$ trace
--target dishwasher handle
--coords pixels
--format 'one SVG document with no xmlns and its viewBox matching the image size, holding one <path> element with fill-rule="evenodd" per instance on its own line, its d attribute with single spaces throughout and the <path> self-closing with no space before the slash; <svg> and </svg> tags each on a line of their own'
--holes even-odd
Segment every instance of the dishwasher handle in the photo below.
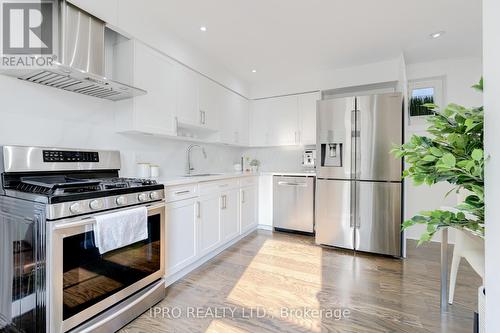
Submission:
<svg viewBox="0 0 500 333">
<path fill-rule="evenodd" d="M 307 183 L 290 182 L 283 181 L 279 181 L 278 184 L 278 185 L 285 186 L 294 186 L 303 187 L 307 187 Z"/>
</svg>

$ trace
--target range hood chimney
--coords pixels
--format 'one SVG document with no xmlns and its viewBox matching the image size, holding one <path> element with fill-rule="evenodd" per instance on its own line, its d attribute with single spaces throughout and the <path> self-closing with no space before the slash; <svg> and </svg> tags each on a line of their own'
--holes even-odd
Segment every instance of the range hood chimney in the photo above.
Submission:
<svg viewBox="0 0 500 333">
<path fill-rule="evenodd" d="M 147 91 L 114 81 L 105 77 L 105 22 L 68 3 L 64 0 L 57 0 L 53 3 L 58 6 L 58 37 L 59 47 L 57 51 L 57 61 L 53 61 L 53 66 L 47 68 L 25 69 L 12 69 L 2 70 L 4 74 L 35 83 L 65 90 L 94 97 L 116 101 L 146 94 Z"/>
</svg>

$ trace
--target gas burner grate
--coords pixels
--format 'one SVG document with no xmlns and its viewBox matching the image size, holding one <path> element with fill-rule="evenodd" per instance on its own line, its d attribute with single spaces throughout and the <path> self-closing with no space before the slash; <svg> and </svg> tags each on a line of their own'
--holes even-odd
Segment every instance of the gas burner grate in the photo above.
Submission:
<svg viewBox="0 0 500 333">
<path fill-rule="evenodd" d="M 38 185 L 29 184 L 20 182 L 16 187 L 16 190 L 18 190 L 23 192 L 39 194 L 47 195 L 51 193 L 51 188 L 45 187 Z"/>
</svg>

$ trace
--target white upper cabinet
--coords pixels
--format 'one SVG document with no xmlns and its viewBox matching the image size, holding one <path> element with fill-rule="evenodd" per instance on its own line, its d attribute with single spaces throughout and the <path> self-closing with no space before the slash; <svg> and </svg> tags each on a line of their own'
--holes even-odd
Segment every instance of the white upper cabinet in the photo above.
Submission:
<svg viewBox="0 0 500 333">
<path fill-rule="evenodd" d="M 248 107 L 249 103 L 246 99 L 235 93 L 226 89 L 222 93 L 222 102 L 220 122 L 220 138 L 221 142 L 234 145 L 242 145 L 240 146 L 248 145 L 249 138 L 248 137 Z"/>
<path fill-rule="evenodd" d="M 198 75 L 199 93 L 199 112 L 201 126 L 210 129 L 216 130 L 219 126 L 219 117 L 221 105 L 222 93 L 223 88 L 213 81 L 201 75 Z"/>
<path fill-rule="evenodd" d="M 199 106 L 199 85 L 198 74 L 184 66 L 177 64 L 176 67 L 175 75 L 177 82 L 177 117 L 179 122 L 185 124 L 195 126 L 202 126 L 203 121 Z"/>
<path fill-rule="evenodd" d="M 277 146 L 294 145 L 299 144 L 298 113 L 298 100 L 297 96 L 284 96 L 253 101 L 253 106 L 250 112 L 250 135 L 251 139 L 250 144 L 253 146 Z"/>
<path fill-rule="evenodd" d="M 320 99 L 320 92 L 311 93 L 255 100 L 251 102 L 250 119 L 250 146 L 275 146 L 298 145 L 306 145 L 315 144 L 316 138 L 316 101 Z"/>
<path fill-rule="evenodd" d="M 299 140 L 301 144 L 306 145 L 312 145 L 316 143 L 316 102 L 322 98 L 319 92 L 298 95 L 299 124 Z"/>
<path fill-rule="evenodd" d="M 124 106 L 121 111 L 116 114 L 117 127 L 119 132 L 141 132 L 160 135 L 175 135 L 176 131 L 175 113 L 176 109 L 176 96 L 175 63 L 165 56 L 140 42 L 132 40 L 115 45 L 114 79 L 139 87 L 147 91 L 146 95 L 135 97 L 131 100 L 120 101 Z"/>
<path fill-rule="evenodd" d="M 116 26 L 118 22 L 118 0 L 69 0 L 69 2 L 89 13 L 94 16 L 112 25 Z"/>
<path fill-rule="evenodd" d="M 245 98 L 237 95 L 238 105 L 238 140 L 237 144 L 247 146 L 249 145 L 249 101 Z"/>
</svg>

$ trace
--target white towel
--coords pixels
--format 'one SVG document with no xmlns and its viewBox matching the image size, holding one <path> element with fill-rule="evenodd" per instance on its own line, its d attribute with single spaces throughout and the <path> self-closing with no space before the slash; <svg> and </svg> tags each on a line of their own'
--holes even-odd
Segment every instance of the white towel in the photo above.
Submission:
<svg viewBox="0 0 500 333">
<path fill-rule="evenodd" d="M 124 247 L 131 244 L 148 238 L 147 221 L 147 207 L 139 207 L 137 208 L 129 209 L 122 211 L 96 216 L 96 225 L 94 229 L 95 244 L 101 254 L 105 253 L 112 250 Z"/>
</svg>

